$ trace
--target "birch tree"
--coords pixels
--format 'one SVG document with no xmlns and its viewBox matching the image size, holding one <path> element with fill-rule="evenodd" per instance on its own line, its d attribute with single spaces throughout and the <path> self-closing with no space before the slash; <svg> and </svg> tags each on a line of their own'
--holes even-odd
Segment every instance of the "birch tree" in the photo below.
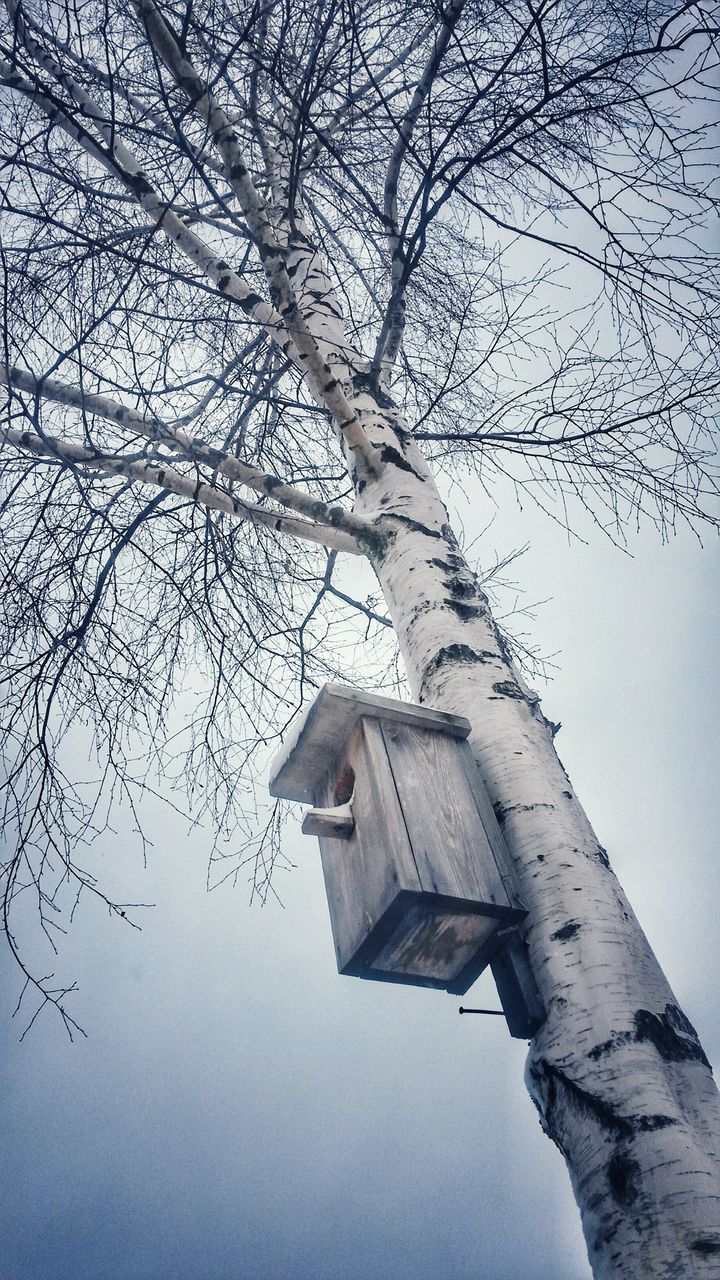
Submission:
<svg viewBox="0 0 720 1280">
<path fill-rule="evenodd" d="M 654 957 L 554 749 L 554 730 L 521 671 L 520 655 L 492 618 L 486 585 L 445 507 L 450 485 L 482 502 L 496 480 L 517 487 L 570 527 L 580 507 L 617 540 L 628 523 L 653 522 L 660 531 L 717 522 L 710 413 L 717 376 L 717 288 L 709 231 L 717 202 L 710 133 L 718 28 L 705 5 L 637 0 L 419 0 L 199 2 L 5 0 L 1 53 L 4 289 L 3 415 L 5 643 L 11 677 L 3 721 L 6 815 L 19 837 L 4 867 L 4 930 L 30 991 L 73 1026 L 69 991 L 31 966 L 22 938 L 30 898 L 51 941 L 84 896 L 98 895 L 111 913 L 133 918 L 83 867 L 79 852 L 119 797 L 134 807 L 154 775 L 179 769 L 218 832 L 243 830 L 258 890 L 266 893 L 277 852 L 277 814 L 252 843 L 252 763 L 326 678 L 353 676 L 343 639 L 388 683 L 397 656 L 414 699 L 471 719 L 471 745 L 509 847 L 527 914 L 523 935 L 548 1017 L 530 1045 L 525 1077 L 544 1129 L 565 1156 L 596 1277 L 695 1277 L 715 1275 L 720 1249 L 719 1106 L 707 1058 Z M 97 777 L 67 776 L 77 727 L 95 736 Z M 173 729 L 172 700 L 191 687 L 199 709 L 192 723 Z M 378 591 L 353 590 L 352 557 L 372 566 Z"/>
</svg>

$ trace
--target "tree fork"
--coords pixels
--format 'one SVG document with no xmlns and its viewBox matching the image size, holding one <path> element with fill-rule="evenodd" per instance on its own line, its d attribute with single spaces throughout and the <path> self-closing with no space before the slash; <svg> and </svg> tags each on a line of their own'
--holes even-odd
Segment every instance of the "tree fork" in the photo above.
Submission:
<svg viewBox="0 0 720 1280">
<path fill-rule="evenodd" d="M 510 851 L 528 917 L 523 927 L 534 973 L 548 1017 L 530 1045 L 525 1079 L 543 1128 L 564 1154 L 581 1212 L 590 1261 L 596 1277 L 709 1277 L 715 1274 L 720 1253 L 720 1099 L 696 1032 L 680 1009 L 555 752 L 552 725 L 520 675 L 492 617 L 485 593 L 463 556 L 426 463 L 393 414 L 387 413 L 380 443 L 386 463 L 381 478 L 363 485 L 357 508 L 368 517 L 381 510 L 395 535 L 372 560 L 395 629 L 411 688 L 418 701 L 468 717 L 472 725 L 470 742 Z"/>
</svg>

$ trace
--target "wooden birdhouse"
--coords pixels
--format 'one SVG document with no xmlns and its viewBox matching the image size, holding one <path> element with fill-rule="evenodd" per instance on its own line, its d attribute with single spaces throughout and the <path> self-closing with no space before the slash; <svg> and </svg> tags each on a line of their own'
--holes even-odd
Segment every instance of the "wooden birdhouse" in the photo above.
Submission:
<svg viewBox="0 0 720 1280">
<path fill-rule="evenodd" d="M 511 953 L 507 946 L 526 913 L 515 893 L 504 841 L 466 739 L 471 727 L 465 718 L 334 684 L 325 685 L 293 738 L 274 765 L 270 786 L 272 795 L 315 805 L 304 817 L 303 832 L 318 835 L 339 972 L 367 978 L 432 987 L 462 995 L 503 947 L 505 970 Z M 524 1002 L 514 1034 L 528 1035 L 538 1019 L 528 1015 Z"/>
</svg>

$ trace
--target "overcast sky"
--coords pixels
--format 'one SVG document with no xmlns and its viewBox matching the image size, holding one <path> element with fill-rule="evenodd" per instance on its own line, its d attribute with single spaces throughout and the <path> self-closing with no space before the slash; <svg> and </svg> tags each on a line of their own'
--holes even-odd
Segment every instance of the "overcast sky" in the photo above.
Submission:
<svg viewBox="0 0 720 1280">
<path fill-rule="evenodd" d="M 316 840 L 294 835 L 288 849 L 298 868 L 277 883 L 285 907 L 249 908 L 243 887 L 205 894 L 204 848 L 179 820 L 155 813 L 154 850 L 145 873 L 121 829 L 97 854 L 122 896 L 158 903 L 136 934 L 88 910 L 78 919 L 61 965 L 81 983 L 73 1009 L 89 1035 L 70 1045 L 57 1021 L 47 1016 L 21 1045 L 10 1017 L 18 986 L 8 966 L 3 1001 L 4 1052 L 1 1280 L 195 1280 L 385 1280 L 586 1280 L 589 1270 L 563 1161 L 543 1136 L 522 1082 L 526 1045 L 509 1039 L 501 1019 L 460 1018 L 457 999 L 441 993 L 341 978 L 336 974 Z M 684 537 L 664 547 L 650 534 L 632 543 L 633 560 L 603 542 L 569 545 L 560 530 L 529 512 L 510 508 L 485 538 L 489 555 L 530 540 L 533 546 L 514 570 L 530 600 L 549 598 L 532 630 L 545 653 L 557 652 L 558 671 L 543 695 L 546 714 L 563 725 L 556 745 L 683 1005 L 716 1063 L 720 1060 L 715 929 L 719 906 L 714 842 L 718 772 L 718 554 Z M 489 979 L 482 978 L 464 1003 L 496 1003 Z"/>
</svg>

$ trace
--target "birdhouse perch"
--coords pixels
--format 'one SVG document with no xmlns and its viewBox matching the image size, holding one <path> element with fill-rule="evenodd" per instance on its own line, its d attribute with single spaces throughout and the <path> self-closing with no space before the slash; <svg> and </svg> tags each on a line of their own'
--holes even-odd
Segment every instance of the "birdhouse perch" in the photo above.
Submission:
<svg viewBox="0 0 720 1280">
<path fill-rule="evenodd" d="M 529 973 L 514 973 L 523 962 L 516 928 L 527 913 L 517 898 L 504 841 L 466 739 L 471 727 L 463 717 L 382 697 L 342 685 L 328 684 L 322 689 L 293 738 L 273 765 L 270 794 L 314 805 L 304 818 L 303 832 L 318 835 L 339 972 L 367 978 L 439 988 L 461 995 L 502 950 L 505 993 L 513 1008 L 508 1012 L 499 980 L 499 990 L 512 1033 L 528 1036 L 538 1023 L 538 1006 L 527 1006 L 534 989 Z"/>
</svg>

